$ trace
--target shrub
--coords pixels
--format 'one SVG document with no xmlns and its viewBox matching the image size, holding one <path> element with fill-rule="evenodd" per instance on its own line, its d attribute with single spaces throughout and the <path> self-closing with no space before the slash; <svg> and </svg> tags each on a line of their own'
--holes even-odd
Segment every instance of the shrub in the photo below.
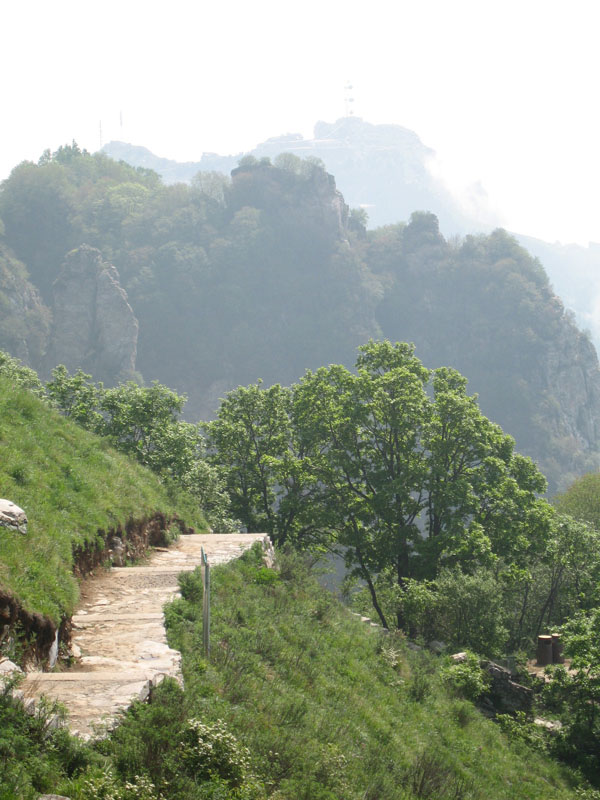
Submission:
<svg viewBox="0 0 600 800">
<path fill-rule="evenodd" d="M 443 682 L 453 693 L 462 698 L 473 701 L 480 697 L 487 690 L 489 682 L 485 673 L 480 666 L 478 657 L 471 652 L 467 652 L 465 660 L 457 663 L 452 663 L 442 668 L 440 675 Z"/>
<path fill-rule="evenodd" d="M 214 777 L 222 778 L 232 787 L 240 786 L 248 775 L 250 767 L 250 753 L 248 749 L 240 745 L 235 737 L 230 733 L 222 719 L 210 724 L 205 724 L 196 718 L 188 721 L 175 758 L 185 773 L 196 780 L 208 781 Z"/>
</svg>

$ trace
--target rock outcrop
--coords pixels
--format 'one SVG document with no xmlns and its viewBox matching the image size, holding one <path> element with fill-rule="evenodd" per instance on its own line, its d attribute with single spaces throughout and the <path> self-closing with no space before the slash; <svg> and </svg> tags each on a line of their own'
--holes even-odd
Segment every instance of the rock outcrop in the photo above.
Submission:
<svg viewBox="0 0 600 800">
<path fill-rule="evenodd" d="M 18 506 L 11 501 L 6 499 L 0 499 L 0 527 L 8 529 L 23 534 L 27 534 L 27 517 L 24 511 Z"/>
<path fill-rule="evenodd" d="M 100 380 L 110 384 L 131 378 L 135 370 L 138 330 L 138 322 L 130 305 L 125 291 L 120 284 L 119 275 L 115 267 L 103 261 L 100 251 L 86 245 L 82 245 L 68 254 L 53 287 L 54 298 L 53 309 L 54 319 L 49 347 L 46 357 L 46 372 L 58 364 L 63 364 L 71 371 L 80 369 L 92 374 L 95 380 Z"/>
<path fill-rule="evenodd" d="M 556 435 L 565 437 L 572 441 L 575 449 L 585 452 L 600 450 L 600 370 L 595 349 L 589 338 L 577 328 L 571 320 L 565 319 L 562 327 L 561 336 L 554 339 L 548 346 L 545 363 L 540 364 L 539 380 L 541 398 L 548 394 L 554 397 L 554 403 L 544 408 L 547 420 L 552 420 Z"/>
<path fill-rule="evenodd" d="M 490 683 L 489 689 L 481 700 L 482 710 L 495 714 L 502 713 L 514 713 L 518 711 L 530 713 L 533 702 L 533 692 L 530 688 L 523 686 L 512 680 L 510 671 L 491 661 L 483 661 L 482 667 L 489 677 Z"/>
<path fill-rule="evenodd" d="M 51 314 L 49 309 L 44 304 L 38 291 L 28 279 L 25 267 L 4 244 L 0 242 L 0 348 L 30 366 L 37 367 L 47 340 Z"/>
<path fill-rule="evenodd" d="M 283 229 L 299 228 L 309 232 L 309 236 L 315 236 L 333 240 L 346 238 L 349 209 L 336 186 L 335 178 L 319 166 L 297 160 L 295 164 L 284 168 L 272 166 L 269 161 L 256 161 L 252 156 L 240 162 L 239 167 L 231 171 L 232 183 L 229 201 L 231 209 L 238 210 L 248 205 L 267 210 Z M 295 174 L 294 165 L 299 170 Z"/>
</svg>

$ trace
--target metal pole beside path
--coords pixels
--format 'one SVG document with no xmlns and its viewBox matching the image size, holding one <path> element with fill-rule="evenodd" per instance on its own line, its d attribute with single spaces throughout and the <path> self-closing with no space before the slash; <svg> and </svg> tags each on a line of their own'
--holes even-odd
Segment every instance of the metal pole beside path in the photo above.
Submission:
<svg viewBox="0 0 600 800">
<path fill-rule="evenodd" d="M 203 590 L 203 641 L 204 655 L 207 660 L 210 659 L 210 571 L 207 556 L 202 546 L 201 551 Z"/>
</svg>

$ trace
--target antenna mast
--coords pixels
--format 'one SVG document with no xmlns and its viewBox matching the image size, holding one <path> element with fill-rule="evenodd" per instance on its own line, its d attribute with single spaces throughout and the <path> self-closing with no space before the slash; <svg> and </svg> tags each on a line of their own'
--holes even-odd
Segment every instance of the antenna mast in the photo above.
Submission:
<svg viewBox="0 0 600 800">
<path fill-rule="evenodd" d="M 346 117 L 353 116 L 354 112 L 352 105 L 354 102 L 354 98 L 352 97 L 352 93 L 353 87 L 351 83 L 347 81 L 344 88 L 345 114 Z"/>
</svg>

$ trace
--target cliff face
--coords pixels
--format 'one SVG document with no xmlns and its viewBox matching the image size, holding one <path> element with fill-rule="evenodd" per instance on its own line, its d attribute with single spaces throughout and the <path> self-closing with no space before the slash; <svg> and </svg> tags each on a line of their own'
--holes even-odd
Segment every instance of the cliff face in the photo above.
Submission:
<svg viewBox="0 0 600 800">
<path fill-rule="evenodd" d="M 542 417 L 547 429 L 553 436 L 549 441 L 541 439 L 540 456 L 555 462 L 554 470 L 561 471 L 557 482 L 560 489 L 566 488 L 577 475 L 589 470 L 597 469 L 600 462 L 600 371 L 597 354 L 591 341 L 567 317 L 564 321 L 561 335 L 548 344 L 544 359 L 540 361 L 538 374 L 540 406 L 537 416 L 538 425 Z M 552 454 L 552 444 L 557 452 Z"/>
<path fill-rule="evenodd" d="M 128 301 L 125 290 L 121 286 L 116 268 L 103 260 L 99 251 L 86 245 L 82 245 L 67 255 L 60 273 L 53 286 L 53 322 L 49 346 L 45 360 L 47 372 L 57 364 L 64 364 L 69 371 L 81 369 L 92 374 L 95 380 L 101 380 L 109 384 L 132 377 L 135 370 L 138 330 L 138 322 Z"/>
<path fill-rule="evenodd" d="M 418 356 L 430 367 L 453 366 L 469 379 L 469 391 L 478 394 L 482 411 L 516 439 L 517 450 L 535 459 L 548 479 L 551 493 L 567 486 L 576 475 L 597 468 L 600 461 L 600 370 L 595 349 L 585 334 L 580 332 L 550 285 L 541 265 L 502 230 L 488 236 L 468 237 L 459 244 L 448 243 L 439 234 L 434 215 L 415 215 L 407 227 L 372 234 L 369 255 L 370 264 L 389 286 L 376 314 L 386 337 L 416 342 Z"/>
<path fill-rule="evenodd" d="M 0 350 L 5 350 L 25 363 L 34 367 L 38 366 L 47 339 L 50 321 L 50 311 L 44 304 L 38 292 L 28 279 L 25 266 L 0 242 Z"/>
</svg>

